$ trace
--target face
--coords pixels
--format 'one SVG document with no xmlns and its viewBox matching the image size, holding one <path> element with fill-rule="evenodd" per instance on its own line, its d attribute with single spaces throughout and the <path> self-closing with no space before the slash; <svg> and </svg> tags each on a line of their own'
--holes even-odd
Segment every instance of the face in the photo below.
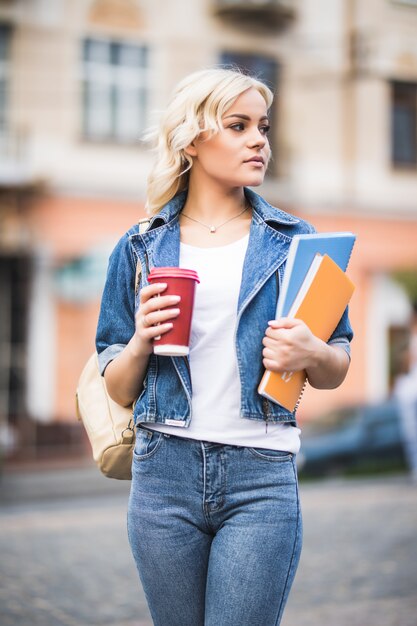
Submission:
<svg viewBox="0 0 417 626">
<path fill-rule="evenodd" d="M 269 129 L 266 103 L 260 93 L 254 88 L 250 88 L 239 96 L 222 117 L 223 129 L 207 139 L 207 133 L 202 133 L 186 150 L 193 158 L 193 165 L 189 176 L 207 178 L 226 187 L 255 186 L 260 185 L 263 181 L 270 154 L 270 149 L 267 136 Z"/>
</svg>

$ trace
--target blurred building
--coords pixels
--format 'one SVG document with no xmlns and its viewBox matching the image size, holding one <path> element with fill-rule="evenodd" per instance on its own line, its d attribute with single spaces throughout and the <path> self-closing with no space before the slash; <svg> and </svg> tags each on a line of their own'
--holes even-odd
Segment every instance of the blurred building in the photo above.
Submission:
<svg viewBox="0 0 417 626">
<path fill-rule="evenodd" d="M 331 392 L 307 392 L 299 414 L 305 418 L 341 403 L 381 399 L 390 388 L 391 337 L 406 324 L 410 306 L 405 291 L 391 278 L 395 269 L 417 269 L 417 4 L 416 0 L 192 0 L 0 0 L 0 438 L 10 448 L 43 443 L 40 424 L 49 424 L 53 445 L 57 440 L 78 442 L 74 411 L 74 389 L 82 365 L 94 347 L 95 326 L 108 253 L 121 234 L 143 214 L 145 187 L 151 157 L 141 138 L 142 130 L 154 121 L 153 112 L 163 107 L 174 84 L 191 70 L 231 62 L 259 75 L 277 92 L 272 112 L 274 161 L 262 192 L 270 202 L 313 221 L 318 230 L 351 230 L 359 235 L 349 269 L 357 288 L 350 311 L 356 334 L 352 349 L 354 364 L 343 387 Z"/>
</svg>

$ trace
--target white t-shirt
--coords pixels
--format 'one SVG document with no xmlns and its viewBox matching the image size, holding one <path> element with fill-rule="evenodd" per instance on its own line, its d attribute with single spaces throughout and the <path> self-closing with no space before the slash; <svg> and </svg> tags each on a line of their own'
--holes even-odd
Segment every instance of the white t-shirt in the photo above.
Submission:
<svg viewBox="0 0 417 626">
<path fill-rule="evenodd" d="M 249 235 L 231 244 L 213 248 L 203 248 L 180 243 L 180 267 L 196 270 L 201 280 L 196 289 L 190 344 L 190 363 L 192 386 L 192 419 L 189 428 L 146 423 L 146 427 L 183 437 L 226 444 L 279 450 L 297 453 L 300 447 L 300 429 L 288 424 L 268 423 L 267 433 L 264 421 L 247 419 L 240 417 L 241 388 L 235 348 L 235 336 L 238 302 L 244 261 Z"/>
</svg>

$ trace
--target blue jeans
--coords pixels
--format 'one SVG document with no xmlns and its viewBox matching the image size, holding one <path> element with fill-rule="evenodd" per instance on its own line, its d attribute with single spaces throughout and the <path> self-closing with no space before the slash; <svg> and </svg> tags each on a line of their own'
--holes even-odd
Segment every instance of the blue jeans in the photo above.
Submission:
<svg viewBox="0 0 417 626">
<path fill-rule="evenodd" d="M 295 459 L 291 453 L 202 442 L 159 433 L 140 427 L 138 431 L 132 469 L 133 476 L 128 511 L 128 533 L 132 551 L 155 626 L 276 626 L 280 623 L 283 611 L 298 564 L 302 541 L 302 527 Z"/>
</svg>

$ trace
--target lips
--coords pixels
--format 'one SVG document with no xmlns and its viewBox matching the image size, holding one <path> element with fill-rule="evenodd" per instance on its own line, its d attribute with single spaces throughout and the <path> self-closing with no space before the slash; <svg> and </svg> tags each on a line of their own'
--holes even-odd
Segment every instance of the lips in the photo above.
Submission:
<svg viewBox="0 0 417 626">
<path fill-rule="evenodd" d="M 246 160 L 245 163 L 257 163 L 263 165 L 264 165 L 264 158 L 260 156 L 255 156 L 250 159 Z"/>
</svg>

